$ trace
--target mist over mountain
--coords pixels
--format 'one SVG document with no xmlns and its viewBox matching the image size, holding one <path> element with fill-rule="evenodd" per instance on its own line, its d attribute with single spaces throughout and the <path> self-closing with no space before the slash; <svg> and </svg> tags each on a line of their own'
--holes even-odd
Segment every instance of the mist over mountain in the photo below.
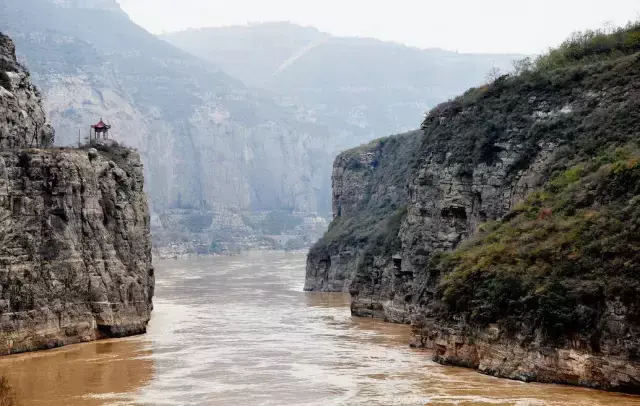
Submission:
<svg viewBox="0 0 640 406">
<path fill-rule="evenodd" d="M 494 65 L 508 67 L 511 56 L 462 55 L 438 50 L 424 51 L 369 39 L 336 38 L 317 30 L 280 23 L 195 31 L 158 38 L 135 24 L 113 0 L 0 0 L 0 29 L 15 38 L 22 61 L 30 68 L 34 81 L 42 91 L 47 112 L 57 132 L 56 142 L 60 145 L 73 145 L 87 137 L 89 126 L 102 118 L 112 126 L 113 138 L 139 150 L 145 164 L 156 247 L 177 242 L 199 252 L 224 250 L 233 247 L 277 246 L 296 238 L 299 244 L 308 244 L 323 231 L 324 218 L 330 213 L 331 164 L 335 155 L 344 148 L 355 146 L 376 137 L 416 127 L 426 108 L 470 85 L 482 81 L 487 70 Z M 281 219 L 285 227 L 273 227 L 274 219 Z"/>
<path fill-rule="evenodd" d="M 139 149 L 145 162 L 152 209 L 157 227 L 203 232 L 224 237 L 236 230 L 251 234 L 238 212 L 247 211 L 280 210 L 308 213 L 328 212 L 329 180 L 331 158 L 327 152 L 328 130 L 306 119 L 299 119 L 295 112 L 280 104 L 269 92 L 250 89 L 218 68 L 170 45 L 135 25 L 115 2 L 62 2 L 39 0 L 12 1 L 2 0 L 0 4 L 0 28 L 14 37 L 23 60 L 33 72 L 34 80 L 42 90 L 50 118 L 58 134 L 59 145 L 74 144 L 86 136 L 90 125 L 101 118 L 113 126 L 112 132 L 115 138 Z M 196 221 L 190 218 L 173 221 L 164 214 L 186 209 L 198 216 Z"/>
<path fill-rule="evenodd" d="M 374 39 L 336 37 L 313 28 L 283 22 L 216 28 L 196 29 L 162 35 L 162 38 L 182 49 L 213 63 L 250 86 L 265 88 L 286 96 L 291 103 L 310 107 L 315 118 L 333 130 L 331 134 L 342 134 L 338 149 L 355 146 L 374 138 L 414 129 L 424 113 L 438 103 L 484 81 L 487 72 L 495 66 L 504 72 L 511 69 L 512 60 L 521 59 L 521 55 L 462 54 L 436 49 L 423 50 Z"/>
</svg>

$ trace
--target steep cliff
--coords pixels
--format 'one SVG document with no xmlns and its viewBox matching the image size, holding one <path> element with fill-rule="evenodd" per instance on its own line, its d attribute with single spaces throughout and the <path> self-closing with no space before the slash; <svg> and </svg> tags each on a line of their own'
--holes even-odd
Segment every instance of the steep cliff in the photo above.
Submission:
<svg viewBox="0 0 640 406">
<path fill-rule="evenodd" d="M 0 149 L 20 148 L 30 146 L 51 145 L 54 140 L 54 133 L 52 128 L 46 121 L 46 115 L 42 107 L 40 94 L 33 84 L 31 84 L 29 72 L 17 62 L 16 57 L 15 46 L 12 40 L 0 33 L 0 109 L 3 113 L 3 119 L 0 123 Z"/>
<path fill-rule="evenodd" d="M 334 177 L 334 208 L 343 206 L 341 190 L 359 191 L 363 184 L 370 190 L 387 191 L 392 186 L 406 189 L 406 214 L 400 225 L 375 242 L 365 233 L 340 232 L 333 240 L 344 251 L 357 251 L 356 259 L 342 265 L 341 273 L 320 273 L 321 281 L 316 280 L 318 265 L 316 249 L 325 245 L 322 241 L 309 253 L 308 288 L 350 289 L 353 297 L 352 314 L 414 324 L 417 345 L 435 348 L 436 361 L 475 368 L 485 373 L 517 379 L 577 384 L 599 388 L 635 392 L 640 388 L 638 304 L 640 258 L 637 249 L 640 238 L 637 213 L 639 145 L 640 26 L 634 25 L 608 36 L 603 33 L 575 44 L 570 41 L 518 75 L 506 76 L 433 109 L 423 123 L 420 146 L 401 159 L 400 169 L 410 172 L 393 186 L 374 176 L 365 181 L 339 159 L 333 172 L 342 174 L 337 182 Z M 330 229 L 374 214 L 366 205 L 357 210 L 338 211 Z M 361 260 L 368 245 L 375 245 L 368 263 Z M 375 219 L 378 223 L 392 220 L 391 211 Z M 385 157 L 390 162 L 399 158 Z"/>
<path fill-rule="evenodd" d="M 46 122 L 38 93 L 28 80 L 28 73 L 17 64 L 11 41 L 0 33 L 0 60 L 11 62 L 12 89 L 0 88 L 0 122 L 12 125 L 0 128 L 2 140 L 15 140 L 0 147 L 0 354 L 36 350 L 107 337 L 116 337 L 143 333 L 150 317 L 154 287 L 148 208 L 144 187 L 143 169 L 138 154 L 125 148 L 101 147 L 105 151 L 51 148 L 47 143 L 53 141 L 53 132 Z M 44 149 L 28 148 L 37 144 L 32 140 L 36 133 Z"/>
<path fill-rule="evenodd" d="M 397 237 L 399 225 L 406 214 L 407 193 L 403 185 L 407 182 L 415 149 L 419 147 L 422 137 L 422 131 L 415 131 L 410 133 L 373 141 L 369 144 L 343 153 L 336 158 L 333 171 L 333 205 L 334 219 L 325 235 L 311 248 L 308 258 L 305 291 L 349 291 L 357 269 L 361 267 L 369 267 L 375 255 L 377 261 L 387 264 L 396 250 L 401 249 Z M 388 255 L 379 256 L 378 249 L 384 249 Z M 377 281 L 377 286 L 383 282 Z"/>
<path fill-rule="evenodd" d="M 101 117 L 112 126 L 111 136 L 118 141 L 139 150 L 147 173 L 147 184 L 159 242 L 173 239 L 185 229 L 172 227 L 180 223 L 184 213 L 191 220 L 214 218 L 210 223 L 204 222 L 186 240 L 201 236 L 203 245 L 209 246 L 220 231 L 218 224 L 228 224 L 226 236 L 248 238 L 258 233 L 243 223 L 241 214 L 263 211 L 295 212 L 306 218 L 326 215 L 330 209 L 330 186 L 329 177 L 331 162 L 328 129 L 296 106 L 283 102 L 269 92 L 248 88 L 213 65 L 176 48 L 136 25 L 120 8 L 116 0 L 0 0 L 0 25 L 18 44 L 19 55 L 32 72 L 34 82 L 42 90 L 46 110 L 56 130 L 56 145 L 69 146 L 86 137 L 89 127 Z"/>
</svg>

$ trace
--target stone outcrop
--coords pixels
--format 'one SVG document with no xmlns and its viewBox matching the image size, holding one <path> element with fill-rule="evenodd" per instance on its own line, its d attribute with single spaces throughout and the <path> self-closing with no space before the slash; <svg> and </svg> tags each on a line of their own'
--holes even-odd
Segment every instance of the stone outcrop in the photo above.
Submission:
<svg viewBox="0 0 640 406">
<path fill-rule="evenodd" d="M 346 152 L 336 161 L 334 169 L 334 220 L 327 235 L 309 252 L 306 289 L 348 291 L 352 293 L 352 314 L 412 324 L 416 336 L 414 345 L 434 348 L 436 362 L 471 367 L 492 375 L 528 381 L 567 383 L 605 389 L 636 392 L 640 386 L 637 356 L 640 340 L 633 312 L 609 298 L 608 311 L 598 313 L 597 329 L 603 334 L 576 334 L 559 339 L 550 337 L 547 330 L 522 320 L 517 324 L 469 322 L 470 315 L 450 315 L 442 301 L 440 286 L 445 275 L 432 262 L 440 253 L 458 249 L 482 229 L 484 223 L 508 221 L 515 208 L 573 162 L 588 162 L 595 153 L 637 141 L 637 88 L 640 80 L 639 55 L 635 54 L 599 64 L 575 66 L 549 74 L 539 73 L 500 79 L 493 85 L 471 90 L 460 97 L 433 109 L 423 123 L 424 134 L 408 155 L 392 157 L 377 156 L 365 174 L 344 157 L 357 154 L 365 164 L 371 151 L 359 149 Z M 404 205 L 407 209 L 399 227 L 390 229 L 385 239 L 372 234 L 366 220 L 372 216 L 380 224 Z M 374 163 L 391 160 L 408 175 L 391 180 L 380 176 L 387 171 Z M 379 192 L 374 201 L 401 199 L 390 210 L 377 211 L 371 192 Z M 612 202 L 603 197 L 600 206 Z"/>
<path fill-rule="evenodd" d="M 538 341 L 526 342 L 520 338 L 512 337 L 497 325 L 492 325 L 482 329 L 464 328 L 460 325 L 445 327 L 441 325 L 431 325 L 427 323 L 415 328 L 417 340 L 412 345 L 433 349 L 435 361 L 442 364 L 474 368 L 485 374 L 528 382 L 559 383 L 591 387 L 601 389 L 637 393 L 640 382 L 640 362 L 630 358 L 625 348 L 637 348 L 637 342 L 626 337 L 619 341 L 610 341 L 597 352 L 591 351 L 585 343 L 578 340 L 562 347 L 542 344 Z"/>
<path fill-rule="evenodd" d="M 102 144 L 90 149 L 31 148 L 31 131 L 36 129 L 52 141 L 52 132 L 45 120 L 38 93 L 28 80 L 28 74 L 15 63 L 12 44 L 6 36 L 0 36 L 2 60 L 13 62 L 16 70 L 10 76 L 17 90 L 0 93 L 0 123 L 11 122 L 11 126 L 0 128 L 3 140 L 9 140 L 0 147 L 0 355 L 49 348 L 107 337 L 120 337 L 145 332 L 152 308 L 154 277 L 151 257 L 150 219 L 144 187 L 143 168 L 138 153 L 112 144 Z"/>
<path fill-rule="evenodd" d="M 0 124 L 0 149 L 5 149 L 53 145 L 54 133 L 52 128 L 46 121 L 46 115 L 42 107 L 40 93 L 30 81 L 29 72 L 17 62 L 14 42 L 0 32 L 0 109 L 3 115 Z"/>
</svg>

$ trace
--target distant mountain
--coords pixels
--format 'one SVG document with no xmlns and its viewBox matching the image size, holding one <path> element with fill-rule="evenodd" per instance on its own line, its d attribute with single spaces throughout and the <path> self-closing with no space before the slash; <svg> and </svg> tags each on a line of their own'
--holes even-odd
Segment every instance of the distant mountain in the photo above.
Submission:
<svg viewBox="0 0 640 406">
<path fill-rule="evenodd" d="M 21 56 L 43 94 L 47 111 L 56 130 L 56 142 L 61 145 L 75 144 L 86 136 L 90 125 L 102 118 L 112 126 L 113 137 L 140 150 L 145 166 L 156 246 L 180 241 L 187 245 L 196 244 L 198 253 L 238 246 L 277 245 L 285 241 L 292 247 L 307 243 L 322 230 L 323 218 L 330 213 L 331 164 L 336 153 L 376 137 L 416 127 L 425 109 L 471 85 L 481 82 L 486 71 L 494 65 L 506 67 L 512 57 L 460 55 L 442 51 L 424 51 L 368 39 L 336 38 L 315 29 L 280 23 L 187 32 L 158 38 L 133 23 L 114 0 L 0 0 L 0 29 L 15 38 Z M 274 219 L 288 218 L 286 229 L 273 228 Z M 275 232 L 287 238 L 263 239 Z"/>
<path fill-rule="evenodd" d="M 306 105 L 315 119 L 331 128 L 333 134 L 342 134 L 342 139 L 337 144 L 342 148 L 355 146 L 371 139 L 416 128 L 424 113 L 431 107 L 483 82 L 488 71 L 495 66 L 509 72 L 513 59 L 522 59 L 522 55 L 462 54 L 436 49 L 421 50 L 394 43 L 365 38 L 347 38 L 335 37 L 317 30 L 288 23 L 268 23 L 246 26 L 197 29 L 163 35 L 164 40 L 190 53 L 215 64 L 226 72 L 252 86 L 265 88 L 288 97 L 289 103 Z"/>
<path fill-rule="evenodd" d="M 277 210 L 306 213 L 329 213 L 331 160 L 328 129 L 301 115 L 294 106 L 283 105 L 268 91 L 250 89 L 218 68 L 163 41 L 134 24 L 114 0 L 0 0 L 0 28 L 15 39 L 23 60 L 32 72 L 34 80 L 42 90 L 46 108 L 57 131 L 57 144 L 75 144 L 88 133 L 89 125 L 102 118 L 112 126 L 115 138 L 139 149 L 145 162 L 149 189 L 156 226 L 161 228 L 172 222 L 166 213 L 196 213 L 199 217 L 183 220 L 188 225 L 205 222 L 185 229 L 207 232 L 236 233 L 228 230 L 251 230 L 241 219 L 240 212 Z"/>
<path fill-rule="evenodd" d="M 294 60 L 297 55 L 312 47 L 331 39 L 331 35 L 321 32 L 315 28 L 305 27 L 287 23 L 266 23 L 255 25 L 197 29 L 163 35 L 161 37 L 174 45 L 215 64 L 249 86 L 258 87 L 267 87 L 274 75 L 290 60 Z"/>
</svg>

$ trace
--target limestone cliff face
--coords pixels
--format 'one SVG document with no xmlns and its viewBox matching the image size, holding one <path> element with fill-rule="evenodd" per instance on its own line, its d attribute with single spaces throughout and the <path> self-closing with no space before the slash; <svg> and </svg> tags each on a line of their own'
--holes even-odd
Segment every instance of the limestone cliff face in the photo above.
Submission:
<svg viewBox="0 0 640 406">
<path fill-rule="evenodd" d="M 415 345 L 435 348 L 435 360 L 444 363 L 471 367 L 492 375 L 528 381 L 558 382 L 634 392 L 640 387 L 640 365 L 635 354 L 640 345 L 634 307 L 612 294 L 603 299 L 593 330 L 587 334 L 562 332 L 552 338 L 548 328 L 525 319 L 489 322 L 478 321 L 476 314 L 484 312 L 471 302 L 467 313 L 450 313 L 442 298 L 443 268 L 433 263 L 441 252 L 459 251 L 465 242 L 482 230 L 482 224 L 493 221 L 504 223 L 533 192 L 538 191 L 574 162 L 590 162 L 593 156 L 637 141 L 639 56 L 635 54 L 602 64 L 572 67 L 546 75 L 541 73 L 501 79 L 492 85 L 473 90 L 432 110 L 424 122 L 419 143 L 405 156 L 387 157 L 375 155 L 375 163 L 387 160 L 408 174 L 391 182 L 374 174 L 382 168 L 374 164 L 366 173 L 343 157 L 357 155 L 365 163 L 371 151 L 355 150 L 343 154 L 334 167 L 334 220 L 327 235 L 309 252 L 306 287 L 310 290 L 349 290 L 352 295 L 352 313 L 357 316 L 378 317 L 388 321 L 413 324 L 416 337 Z M 383 228 L 382 236 L 376 231 L 383 222 L 393 224 L 401 217 L 400 226 Z M 611 204 L 613 198 L 604 194 L 595 209 Z M 633 195 L 634 183 L 627 182 L 624 200 Z M 371 191 L 377 201 L 397 201 L 382 211 Z M 560 280 L 561 276 L 548 277 L 550 283 L 575 283 Z M 586 311 L 587 305 L 580 304 L 573 310 L 579 315 Z M 580 272 L 577 264 L 571 272 Z"/>
<path fill-rule="evenodd" d="M 370 278 L 371 268 L 361 268 L 356 271 L 350 290 L 353 296 L 352 310 L 355 315 L 379 317 L 391 322 L 410 323 L 416 308 L 416 297 L 429 296 L 434 285 L 433 276 L 422 273 L 432 252 L 453 249 L 476 232 L 480 224 L 502 216 L 540 183 L 542 168 L 551 155 L 553 144 L 541 145 L 539 153 L 530 167 L 514 176 L 510 172 L 512 164 L 525 158 L 526 151 L 520 151 L 513 145 L 504 144 L 504 150 L 493 164 L 481 164 L 475 168 L 473 174 L 462 172 L 461 164 L 444 164 L 435 156 L 431 156 L 413 167 L 414 175 L 406 186 L 407 213 L 397 237 L 400 241 L 398 248 L 391 256 L 375 256 L 373 268 L 378 275 L 377 281 Z"/>
<path fill-rule="evenodd" d="M 376 154 L 368 149 L 358 153 L 354 156 L 342 154 L 336 158 L 332 174 L 333 192 L 333 213 L 334 221 L 344 216 L 357 216 L 358 205 L 363 199 L 366 191 L 371 184 L 374 168 L 372 162 Z M 312 291 L 348 292 L 354 273 L 354 268 L 360 259 L 358 247 L 346 247 L 342 249 L 337 247 L 331 250 L 323 246 L 320 250 L 317 243 L 313 255 L 309 255 L 307 262 L 307 272 L 304 290 Z"/>
<path fill-rule="evenodd" d="M 388 264 L 395 251 L 388 255 L 380 255 L 377 251 L 377 247 L 386 247 L 385 251 L 394 250 L 394 242 L 387 241 L 383 238 L 389 231 L 398 227 L 406 211 L 408 196 L 406 186 L 414 161 L 412 157 L 422 140 L 423 134 L 421 130 L 388 138 L 376 140 L 367 145 L 341 154 L 335 161 L 332 175 L 333 189 L 333 206 L 334 220 L 327 234 L 312 247 L 308 257 L 305 290 L 312 291 L 338 291 L 347 292 L 355 286 L 352 282 L 359 268 L 368 268 L 374 256 L 377 262 Z M 381 286 L 381 280 L 376 276 L 376 285 Z"/>
<path fill-rule="evenodd" d="M 111 134 L 114 139 L 139 150 L 148 175 L 147 183 L 152 209 L 161 218 L 172 217 L 172 210 L 190 210 L 197 215 L 218 213 L 230 210 L 241 211 L 276 210 L 326 214 L 329 210 L 330 184 L 326 174 L 330 171 L 332 148 L 327 127 L 298 112 L 298 108 L 266 91 L 250 89 L 215 66 L 174 47 L 133 23 L 114 0 L 0 0 L 0 24 L 19 45 L 19 54 L 32 72 L 34 81 L 43 92 L 45 109 L 57 131 L 56 144 L 63 146 L 76 145 L 79 137 L 84 140 L 89 129 L 100 117 L 113 126 Z M 171 233 L 170 223 L 166 222 L 163 229 Z"/>
<path fill-rule="evenodd" d="M 52 140 L 52 131 L 45 121 L 37 91 L 28 81 L 28 74 L 16 64 L 13 46 L 8 38 L 0 35 L 0 43 L 4 44 L 0 58 L 13 62 L 17 70 L 11 76 L 16 87 L 12 92 L 0 87 L 0 122 L 12 124 L 2 128 L 2 140 L 9 140 L 0 147 L 0 354 L 4 354 L 48 348 L 107 337 L 119 337 L 145 332 L 152 308 L 154 278 L 151 256 L 150 221 L 144 186 L 143 168 L 138 153 L 114 146 L 99 146 L 104 151 L 53 148 L 43 149 L 32 148 L 32 132 L 38 129 L 40 136 Z"/>
<path fill-rule="evenodd" d="M 142 167 L 136 153 L 131 153 L 118 164 L 103 154 L 82 150 L 25 150 L 0 153 L 0 306 L 0 354 L 54 347 L 82 341 L 144 333 L 150 317 L 154 284 L 149 227 L 149 215 L 143 185 Z"/>
</svg>

